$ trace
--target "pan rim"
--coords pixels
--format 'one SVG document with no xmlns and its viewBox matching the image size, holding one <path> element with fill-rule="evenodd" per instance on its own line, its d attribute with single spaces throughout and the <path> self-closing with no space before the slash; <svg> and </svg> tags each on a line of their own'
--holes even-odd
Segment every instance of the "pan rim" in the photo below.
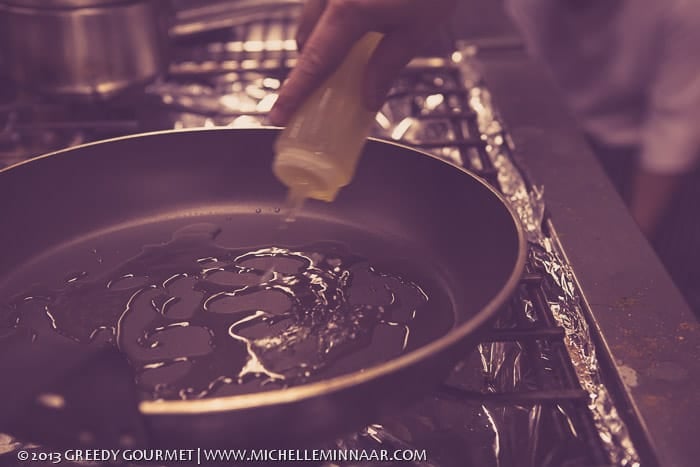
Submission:
<svg viewBox="0 0 700 467">
<path fill-rule="evenodd" d="M 196 415 L 218 413 L 284 404 L 288 404 L 348 389 L 405 369 L 457 344 L 495 315 L 499 308 L 513 293 L 523 273 L 527 254 L 527 243 L 520 219 L 514 209 L 502 195 L 485 181 L 470 171 L 427 152 L 396 142 L 372 137 L 367 139 L 374 143 L 387 144 L 428 157 L 457 170 L 476 181 L 498 199 L 512 219 L 518 243 L 517 257 L 509 276 L 499 291 L 489 300 L 487 304 L 467 321 L 453 328 L 442 336 L 408 353 L 369 368 L 356 371 L 325 380 L 293 387 L 262 392 L 194 400 L 141 401 L 138 408 L 145 416 Z M 220 127 L 206 127 L 164 130 L 133 134 L 87 143 L 37 156 L 1 169 L 0 174 L 29 164 L 36 163 L 46 158 L 72 152 L 79 149 L 120 141 L 167 134 L 221 131 L 235 131 L 240 128 Z M 279 131 L 280 127 L 260 126 L 239 129 L 264 132 Z"/>
</svg>

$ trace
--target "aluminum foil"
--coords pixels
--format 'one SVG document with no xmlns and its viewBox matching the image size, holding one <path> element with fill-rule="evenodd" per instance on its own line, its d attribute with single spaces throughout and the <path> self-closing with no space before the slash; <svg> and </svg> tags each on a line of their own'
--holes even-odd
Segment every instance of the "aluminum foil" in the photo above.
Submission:
<svg viewBox="0 0 700 467">
<path fill-rule="evenodd" d="M 557 322 L 565 331 L 565 344 L 581 386 L 589 395 L 588 407 L 592 414 L 600 437 L 609 455 L 610 463 L 621 466 L 640 466 L 639 456 L 633 444 L 626 426 L 604 384 L 596 355 L 596 348 L 591 337 L 572 269 L 565 259 L 557 239 L 543 234 L 544 210 L 543 189 L 535 187 L 528 189 L 528 185 L 513 162 L 511 144 L 504 136 L 503 126 L 492 104 L 489 92 L 479 81 L 478 66 L 473 48 L 466 46 L 453 56 L 470 88 L 470 105 L 476 113 L 480 130 L 487 143 L 487 152 L 498 173 L 498 181 L 501 191 L 518 214 L 527 236 L 530 263 L 545 274 L 547 281 L 545 289 L 549 309 Z M 505 358 L 495 355 L 492 348 L 490 352 L 490 362 Z M 523 306 L 528 307 L 528 303 L 524 301 Z M 482 345 L 482 354 L 486 351 Z"/>
</svg>

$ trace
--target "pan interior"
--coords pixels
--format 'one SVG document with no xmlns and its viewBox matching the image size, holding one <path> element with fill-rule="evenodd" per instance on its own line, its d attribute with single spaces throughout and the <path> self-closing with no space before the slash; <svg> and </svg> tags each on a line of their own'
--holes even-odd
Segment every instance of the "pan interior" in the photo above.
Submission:
<svg viewBox="0 0 700 467">
<path fill-rule="evenodd" d="M 308 210 L 293 224 L 285 224 L 277 206 L 263 203 L 250 203 L 232 210 L 192 209 L 117 225 L 76 238 L 28 260 L 0 282 L 0 326 L 21 338 L 35 339 L 38 346 L 63 342 L 94 348 L 104 345 L 118 345 L 131 360 L 144 399 L 189 399 L 250 393 L 309 383 L 369 368 L 416 349 L 447 333 L 459 320 L 447 275 L 429 247 L 404 235 L 381 231 Z"/>
</svg>

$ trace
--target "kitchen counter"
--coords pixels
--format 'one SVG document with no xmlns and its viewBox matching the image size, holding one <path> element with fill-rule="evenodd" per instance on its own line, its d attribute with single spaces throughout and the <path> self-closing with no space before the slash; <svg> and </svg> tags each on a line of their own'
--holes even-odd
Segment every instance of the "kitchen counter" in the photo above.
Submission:
<svg viewBox="0 0 700 467">
<path fill-rule="evenodd" d="M 529 59 L 508 22 L 493 6 L 482 9 L 462 7 L 453 22 L 454 34 L 459 38 L 481 45 L 478 57 L 483 67 L 484 77 L 512 137 L 517 158 L 535 184 L 544 186 L 545 202 L 557 235 L 572 266 L 589 309 L 591 327 L 599 344 L 609 351 L 610 359 L 601 358 L 609 373 L 618 377 L 629 409 L 627 416 L 638 415 L 641 422 L 637 428 L 630 426 L 635 443 L 644 460 L 652 449 L 662 466 L 696 466 L 700 453 L 693 427 L 700 414 L 700 359 L 700 325 L 651 247 L 633 220 L 555 92 L 553 86 L 540 67 Z"/>
</svg>

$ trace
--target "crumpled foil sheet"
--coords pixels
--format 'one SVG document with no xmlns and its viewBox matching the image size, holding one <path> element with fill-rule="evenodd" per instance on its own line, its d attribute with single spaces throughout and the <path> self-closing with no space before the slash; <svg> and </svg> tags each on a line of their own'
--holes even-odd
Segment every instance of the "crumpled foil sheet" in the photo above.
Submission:
<svg viewBox="0 0 700 467">
<path fill-rule="evenodd" d="M 501 191 L 518 215 L 524 228 L 529 246 L 529 262 L 546 275 L 547 282 L 545 289 L 549 309 L 556 321 L 565 331 L 565 344 L 581 386 L 589 395 L 589 407 L 601 440 L 609 455 L 610 462 L 615 465 L 638 467 L 641 463 L 626 426 L 619 414 L 609 393 L 604 384 L 596 355 L 596 349 L 591 337 L 572 269 L 565 259 L 557 240 L 546 235 L 543 231 L 545 209 L 542 189 L 537 187 L 530 189 L 510 156 L 512 143 L 503 136 L 504 130 L 492 103 L 489 91 L 482 86 L 475 57 L 476 49 L 465 45 L 454 57 L 470 90 L 470 105 L 476 113 L 480 130 L 486 139 L 488 155 L 498 172 L 498 181 Z M 489 350 L 481 346 L 481 354 L 490 354 L 490 364 L 506 358 L 492 343 Z M 532 305 L 524 302 L 526 308 Z"/>
</svg>

